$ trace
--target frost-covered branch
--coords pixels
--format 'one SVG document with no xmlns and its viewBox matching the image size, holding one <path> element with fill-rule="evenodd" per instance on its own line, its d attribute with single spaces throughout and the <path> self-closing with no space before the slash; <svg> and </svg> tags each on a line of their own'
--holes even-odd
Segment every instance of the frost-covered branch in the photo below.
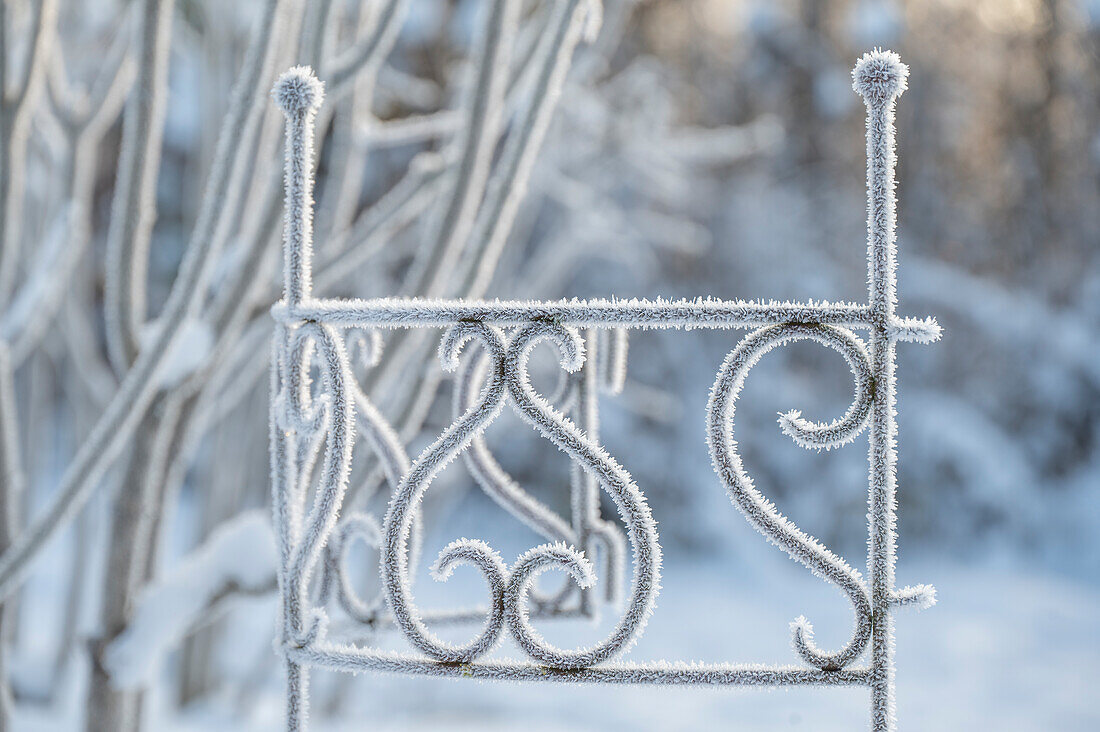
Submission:
<svg viewBox="0 0 1100 732">
<path fill-rule="evenodd" d="M 156 379 L 188 315 L 193 313 L 205 291 L 204 284 L 216 251 L 215 227 L 227 200 L 233 151 L 240 149 L 240 141 L 249 127 L 246 123 L 253 109 L 263 97 L 263 67 L 274 35 L 272 29 L 281 0 L 267 0 L 253 37 L 219 136 L 214 165 L 209 175 L 198 219 L 167 302 L 147 347 L 143 348 L 88 437 L 62 475 L 55 496 L 44 512 L 35 519 L 14 545 L 0 556 L 0 599 L 9 595 L 21 578 L 27 564 L 50 538 L 73 518 L 123 447 L 152 401 L 158 386 Z"/>
<path fill-rule="evenodd" d="M 8 85 L 8 4 L 0 8 L 0 212 L 4 213 L 0 226 L 0 306 L 6 305 L 17 278 L 22 245 L 23 200 L 25 185 L 24 175 L 29 121 L 45 80 L 48 59 L 55 34 L 57 0 L 39 0 L 35 3 L 27 48 L 20 75 L 13 86 Z"/>
<path fill-rule="evenodd" d="M 488 190 L 485 203 L 471 235 L 471 242 L 466 252 L 465 276 L 458 291 L 464 297 L 477 298 L 482 296 L 488 287 L 507 236 L 526 192 L 532 169 L 562 90 L 575 48 L 586 28 L 591 37 L 592 27 L 598 28 L 598 3 L 578 0 L 566 0 L 555 5 L 550 15 L 549 24 L 550 31 L 541 39 L 533 62 L 539 74 L 530 93 L 531 100 L 515 124 Z"/>
<path fill-rule="evenodd" d="M 16 398 L 13 381 L 14 374 L 12 362 L 7 347 L 0 340 L 0 551 L 5 551 L 11 546 L 17 534 L 26 479 L 23 466 Z M 10 681 L 8 643 L 2 636 L 10 634 L 11 625 L 16 618 L 14 604 L 10 602 L 0 603 L 0 728 L 9 728 L 12 703 Z"/>
<path fill-rule="evenodd" d="M 139 14 L 136 26 L 136 62 L 139 70 L 135 88 L 126 107 L 110 227 L 108 232 L 105 274 L 105 310 L 109 353 L 117 374 L 125 373 L 134 361 L 141 347 L 140 336 L 146 317 L 146 284 L 149 254 L 156 214 L 156 193 L 168 96 L 168 69 L 174 0 L 142 0 L 135 10 Z"/>
<path fill-rule="evenodd" d="M 107 64 L 87 94 L 78 94 L 70 88 L 59 48 L 55 52 L 49 83 L 51 109 L 64 128 L 66 154 L 60 176 L 63 182 L 63 208 L 51 227 L 46 242 L 9 306 L 0 317 L 0 339 L 11 344 L 11 358 L 16 367 L 24 361 L 47 332 L 47 328 L 61 306 L 71 278 L 91 236 L 91 217 L 95 164 L 98 158 L 97 149 L 107 129 L 119 113 L 134 75 L 134 67 L 127 54 L 125 45 L 115 42 Z"/>
<path fill-rule="evenodd" d="M 496 144 L 502 120 L 509 57 L 511 53 L 518 15 L 518 3 L 514 0 L 489 0 L 484 12 L 484 24 L 475 67 L 475 84 L 469 94 L 460 146 L 461 154 L 455 174 L 452 190 L 438 219 L 434 223 L 431 243 L 418 254 L 418 266 L 407 287 L 408 292 L 432 296 L 444 295 L 447 281 L 461 254 L 471 230 L 488 178 L 492 152 Z"/>
</svg>

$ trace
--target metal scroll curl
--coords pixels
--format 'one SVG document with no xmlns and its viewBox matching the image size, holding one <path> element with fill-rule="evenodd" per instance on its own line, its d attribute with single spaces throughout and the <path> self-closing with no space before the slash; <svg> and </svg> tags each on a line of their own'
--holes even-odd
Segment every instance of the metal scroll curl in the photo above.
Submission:
<svg viewBox="0 0 1100 732">
<path fill-rule="evenodd" d="M 771 501 L 758 490 L 744 468 L 733 438 L 735 404 L 748 373 L 764 354 L 778 346 L 801 340 L 812 340 L 839 352 L 847 361 L 856 383 L 853 403 L 843 416 L 829 423 L 817 423 L 804 419 L 797 410 L 781 415 L 779 421 L 784 431 L 801 446 L 813 449 L 838 447 L 855 439 L 868 423 L 874 392 L 870 360 L 863 342 L 849 331 L 838 327 L 816 324 L 789 323 L 759 329 L 743 339 L 725 359 L 712 389 L 708 407 L 707 438 L 714 467 L 725 486 L 733 503 L 759 532 L 813 572 L 836 585 L 850 598 L 855 614 L 855 627 L 852 639 L 840 650 L 830 653 L 819 650 L 814 643 L 812 625 L 803 617 L 791 623 L 795 650 L 805 662 L 823 670 L 841 669 L 859 657 L 871 637 L 871 602 L 868 589 L 859 572 L 779 512 Z"/>
</svg>

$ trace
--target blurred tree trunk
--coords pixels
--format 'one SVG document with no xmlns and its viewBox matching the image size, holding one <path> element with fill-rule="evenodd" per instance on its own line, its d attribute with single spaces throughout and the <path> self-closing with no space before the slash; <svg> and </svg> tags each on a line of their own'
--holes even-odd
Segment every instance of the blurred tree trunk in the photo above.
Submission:
<svg viewBox="0 0 1100 732">
<path fill-rule="evenodd" d="M 138 544 L 143 522 L 148 522 L 146 468 L 151 457 L 151 443 L 159 417 L 158 404 L 144 416 L 137 433 L 123 480 L 113 504 L 107 561 L 103 581 L 98 637 L 92 642 L 92 660 L 88 694 L 86 727 L 89 732 L 119 732 L 130 728 L 134 721 L 134 693 L 114 689 L 104 663 L 104 652 L 109 642 L 124 630 L 130 619 L 139 579 L 144 576 L 147 555 Z"/>
</svg>

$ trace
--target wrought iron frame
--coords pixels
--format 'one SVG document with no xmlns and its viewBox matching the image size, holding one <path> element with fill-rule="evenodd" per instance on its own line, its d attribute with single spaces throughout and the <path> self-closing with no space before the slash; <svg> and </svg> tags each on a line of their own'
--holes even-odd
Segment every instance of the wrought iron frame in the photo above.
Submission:
<svg viewBox="0 0 1100 732">
<path fill-rule="evenodd" d="M 932 587 L 895 588 L 895 343 L 934 341 L 940 334 L 936 322 L 896 316 L 894 102 L 905 88 L 907 69 L 894 54 L 878 50 L 861 58 L 852 76 L 867 108 L 868 269 L 869 295 L 867 303 L 607 300 L 528 302 L 396 299 L 340 300 L 313 298 L 311 285 L 312 123 L 321 101 L 320 86 L 306 69 L 286 74 L 275 91 L 288 122 L 284 299 L 272 310 L 277 324 L 273 347 L 271 443 L 275 522 L 280 547 L 281 647 L 288 673 L 288 727 L 304 727 L 309 667 L 464 678 L 669 685 L 861 685 L 870 688 L 872 729 L 895 729 L 893 612 L 898 606 L 934 602 Z M 616 391 L 627 330 L 651 328 L 750 329 L 724 361 L 711 393 L 707 424 L 713 465 L 734 503 L 761 534 L 848 595 L 856 617 L 853 638 L 833 654 L 817 649 L 805 618 L 792 623 L 794 646 L 804 666 L 783 666 L 615 661 L 641 632 L 659 589 L 661 550 L 646 499 L 628 473 L 599 445 L 597 391 Z M 851 442 L 865 428 L 869 436 L 869 583 L 853 568 L 778 512 L 743 470 L 732 439 L 734 404 L 749 369 L 770 349 L 796 340 L 812 340 L 841 352 L 855 376 L 855 398 L 845 416 L 826 424 L 813 423 L 793 411 L 780 419 L 784 431 L 806 448 L 829 448 Z M 552 542 L 532 549 L 508 566 L 483 541 L 459 540 L 442 550 L 434 569 L 441 580 L 459 563 L 473 564 L 485 575 L 491 594 L 487 608 L 422 618 L 412 599 L 408 567 L 418 559 L 418 501 L 442 466 L 458 455 L 495 500 Z M 474 341 L 481 349 L 467 359 L 456 390 L 455 421 L 413 461 L 354 380 L 345 344 L 352 332 L 362 351 L 372 350 L 363 335 L 398 328 L 444 328 L 440 354 L 445 369 L 457 370 L 463 345 Z M 601 548 L 605 576 L 621 571 L 624 541 L 616 525 L 599 517 L 598 491 L 603 488 L 616 500 L 635 558 L 631 593 L 616 630 L 593 649 L 563 650 L 548 645 L 530 625 L 532 617 L 590 615 L 595 595 L 568 585 L 555 597 L 534 596 L 531 580 L 546 569 L 562 569 L 583 589 L 595 583 L 595 568 L 586 556 Z M 574 460 L 571 520 L 561 519 L 522 491 L 494 462 L 480 436 L 507 403 Z M 394 490 L 384 524 L 361 512 L 338 519 L 351 467 L 357 417 Z M 336 638 L 321 607 L 332 593 L 359 627 L 397 627 L 410 642 L 415 653 L 382 651 Z M 384 597 L 364 603 L 342 575 L 342 555 L 354 535 L 376 545 L 381 551 Z M 564 370 L 573 373 L 557 397 L 547 401 L 529 385 L 526 355 L 542 340 L 557 346 Z M 460 648 L 441 641 L 429 629 L 434 624 L 482 621 L 485 627 L 474 641 Z M 485 660 L 506 629 L 531 660 Z M 870 646 L 869 662 L 854 664 Z"/>
</svg>

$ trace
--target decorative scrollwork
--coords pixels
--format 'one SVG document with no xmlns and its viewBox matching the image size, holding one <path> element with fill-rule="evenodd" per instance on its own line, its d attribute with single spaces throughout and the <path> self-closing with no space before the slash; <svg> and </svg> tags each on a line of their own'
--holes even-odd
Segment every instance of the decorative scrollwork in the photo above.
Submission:
<svg viewBox="0 0 1100 732">
<path fill-rule="evenodd" d="M 490 451 L 482 433 L 472 439 L 470 446 L 462 455 L 469 471 L 482 488 L 495 502 L 545 538 L 574 545 L 578 543 L 576 532 L 564 519 L 525 491 L 500 465 Z M 491 360 L 480 354 L 470 357 L 456 385 L 454 403 L 454 410 L 457 416 L 470 407 L 476 398 Z M 576 585 L 567 581 L 559 590 L 549 595 L 538 593 L 532 587 L 531 598 L 537 607 L 553 611 L 559 610 L 572 594 Z M 575 400 L 576 385 L 572 374 L 563 369 L 555 395 L 562 404 L 562 410 L 567 411 L 571 402 Z"/>
<path fill-rule="evenodd" d="M 351 584 L 348 562 L 348 552 L 353 541 L 357 539 L 376 550 L 380 549 L 382 544 L 382 532 L 375 517 L 365 512 L 355 512 L 342 519 L 333 533 L 326 548 L 327 560 L 326 565 L 328 581 L 334 581 L 336 598 L 342 609 L 352 618 L 359 622 L 368 624 L 372 623 L 385 599 L 381 591 L 369 601 L 364 601 Z M 322 592 L 322 598 L 327 593 Z"/>
<path fill-rule="evenodd" d="M 853 440 L 866 426 L 873 397 L 871 365 L 864 345 L 853 333 L 831 326 L 804 324 L 784 324 L 758 330 L 748 336 L 726 357 L 712 389 L 708 410 L 707 439 L 715 469 L 725 485 L 733 502 L 758 531 L 812 571 L 837 585 L 849 596 L 856 614 L 856 627 L 852 638 L 845 647 L 834 653 L 824 653 L 814 646 L 811 624 L 802 617 L 792 623 L 795 649 L 806 662 L 824 670 L 834 670 L 846 666 L 861 654 L 871 635 L 871 604 L 868 590 L 859 572 L 777 511 L 775 507 L 754 485 L 744 468 L 733 439 L 735 403 L 748 373 L 764 354 L 778 346 L 800 340 L 812 340 L 840 352 L 848 363 L 855 379 L 854 401 L 844 416 L 827 424 L 809 422 L 793 411 L 779 417 L 783 430 L 802 446 L 816 449 L 833 447 Z"/>
<path fill-rule="evenodd" d="M 573 528 L 556 513 L 528 494 L 500 465 L 489 450 L 482 434 L 478 434 L 471 441 L 470 448 L 463 453 L 463 458 L 471 474 L 487 494 L 495 501 L 538 533 L 551 541 L 562 541 L 569 544 L 577 544 L 577 539 Z M 491 361 L 486 355 L 471 357 L 459 378 L 455 389 L 454 410 L 457 416 L 473 406 Z M 572 379 L 562 379 L 555 396 L 566 397 L 575 390 Z M 562 370 L 569 377 L 569 372 Z"/>
<path fill-rule="evenodd" d="M 445 369 L 458 368 L 458 355 L 465 343 L 475 338 L 484 350 L 487 376 L 478 398 L 414 463 L 392 499 L 384 527 L 383 582 L 395 620 L 410 642 L 425 654 L 444 662 L 469 662 L 490 650 L 497 642 L 504 618 L 519 645 L 532 657 L 555 668 L 583 668 L 602 662 L 622 650 L 639 633 L 652 609 L 659 582 L 661 552 L 652 515 L 645 500 L 627 472 L 565 416 L 534 391 L 527 372 L 528 354 L 537 343 L 547 339 L 559 349 L 564 370 L 574 372 L 584 363 L 584 345 L 576 331 L 549 323 L 534 323 L 522 329 L 508 342 L 500 329 L 472 322 L 458 324 L 446 332 L 439 351 Z M 531 627 L 527 608 L 532 579 L 555 565 L 566 570 L 582 589 L 595 583 L 594 569 L 582 553 L 559 542 L 534 548 L 520 558 L 509 574 L 497 554 L 482 542 L 462 539 L 449 545 L 436 561 L 436 579 L 446 579 L 457 562 L 475 565 L 486 576 L 491 598 L 486 626 L 478 637 L 459 647 L 433 636 L 416 611 L 409 585 L 408 537 L 419 503 L 430 482 L 449 461 L 470 447 L 500 411 L 507 395 L 521 415 L 564 452 L 594 474 L 615 501 L 626 524 L 636 559 L 631 601 L 619 624 L 604 641 L 588 649 L 569 651 L 553 648 Z M 537 531 L 570 537 L 574 533 L 560 519 L 554 524 L 550 511 L 526 495 L 500 471 L 486 481 L 503 503 L 527 518 Z M 500 468 L 486 453 L 473 461 L 477 470 Z M 470 390 L 477 369 L 469 368 L 465 389 Z M 464 392 L 458 404 L 470 401 Z"/>
<path fill-rule="evenodd" d="M 500 466 L 487 445 L 483 434 L 478 434 L 462 456 L 469 471 L 485 492 L 504 509 L 549 541 L 584 547 L 588 539 L 597 542 L 602 553 L 605 593 L 609 602 L 617 598 L 624 539 L 616 525 L 599 518 L 598 506 L 588 492 L 600 489 L 575 475 L 570 493 L 573 510 L 572 524 L 532 496 Z M 606 348 L 599 346 L 597 361 L 588 354 L 583 370 L 571 372 L 561 368 L 556 389 L 546 400 L 562 415 L 569 415 L 583 406 L 591 407 L 592 397 L 583 381 L 595 376 L 605 391 L 614 390 L 625 374 L 625 336 L 614 337 L 613 353 L 605 358 Z M 454 393 L 454 413 L 456 418 L 471 406 L 479 391 L 490 361 L 482 353 L 470 356 L 457 381 Z M 578 586 L 567 577 L 559 589 L 544 596 L 532 586 L 526 595 L 537 614 L 556 615 L 569 612 L 565 606 Z M 594 350 L 604 339 L 595 337 L 589 333 L 587 352 Z M 582 613 L 590 612 L 582 597 Z M 609 370 L 615 373 L 609 385 L 607 374 Z M 583 470 L 574 464 L 574 471 L 583 475 Z M 585 430 L 593 430 L 593 424 L 587 424 Z M 587 395 L 583 401 L 579 396 L 583 391 Z M 597 366 L 598 372 L 586 373 Z"/>
<path fill-rule="evenodd" d="M 535 633 L 515 631 L 524 625 L 523 593 L 516 590 L 517 606 L 508 608 L 510 623 L 517 641 L 529 655 L 553 667 L 566 668 L 581 668 L 597 664 L 615 655 L 634 639 L 644 626 L 653 607 L 660 583 L 661 552 L 655 522 L 645 499 L 629 474 L 597 444 L 591 441 L 567 418 L 555 409 L 533 390 L 527 371 L 527 361 L 531 350 L 539 341 L 547 339 L 556 344 L 561 352 L 563 369 L 570 370 L 579 368 L 583 357 L 583 343 L 575 330 L 553 323 L 532 323 L 519 331 L 509 346 L 506 358 L 507 385 L 513 404 L 520 413 L 547 438 L 593 475 L 614 501 L 625 524 L 634 554 L 634 574 L 627 608 L 619 623 L 607 638 L 593 647 L 580 651 L 560 651 L 542 643 Z M 579 571 L 574 558 L 561 565 L 573 574 Z M 545 559 L 562 559 L 561 553 L 547 551 Z"/>
<path fill-rule="evenodd" d="M 275 414 L 284 431 L 284 439 L 290 438 L 294 469 L 287 469 L 276 503 L 276 515 L 287 522 L 283 543 L 288 578 L 294 578 L 286 590 L 286 601 L 293 611 L 288 614 L 288 634 L 304 644 L 318 633 L 320 625 L 315 615 L 308 629 L 304 628 L 304 614 L 300 609 L 306 602 L 306 588 L 326 542 L 336 523 L 349 478 L 354 437 L 355 410 L 349 398 L 351 375 L 342 337 L 332 326 L 308 321 L 292 331 L 281 329 L 287 345 L 280 369 L 283 373 L 282 387 L 276 398 Z M 311 487 L 311 479 L 322 442 L 324 456 L 312 506 L 308 515 L 303 519 L 304 503 Z M 322 380 L 322 395 L 316 399 L 311 396 L 309 373 L 316 359 Z M 277 456 L 279 462 L 286 464 L 288 455 Z"/>
<path fill-rule="evenodd" d="M 505 396 L 504 376 L 500 367 L 491 371 L 479 400 L 442 434 L 413 464 L 392 498 L 384 524 L 383 583 L 391 609 L 398 625 L 412 644 L 427 655 L 444 662 L 468 662 L 490 650 L 497 641 L 502 623 L 505 568 L 499 557 L 482 542 L 462 542 L 457 546 L 452 544 L 438 560 L 437 566 L 444 570 L 459 558 L 478 567 L 485 575 L 491 593 L 490 614 L 484 632 L 465 646 L 455 646 L 434 636 L 422 621 L 413 603 L 409 578 L 408 539 L 418 506 L 431 481 L 446 464 L 452 460 L 501 412 Z M 477 339 L 495 364 L 502 364 L 506 347 L 504 335 L 498 328 L 480 323 L 458 323 L 447 332 L 440 346 L 440 359 L 447 370 L 457 369 L 459 352 L 467 341 Z M 449 576 L 445 571 L 439 577 Z"/>
</svg>

